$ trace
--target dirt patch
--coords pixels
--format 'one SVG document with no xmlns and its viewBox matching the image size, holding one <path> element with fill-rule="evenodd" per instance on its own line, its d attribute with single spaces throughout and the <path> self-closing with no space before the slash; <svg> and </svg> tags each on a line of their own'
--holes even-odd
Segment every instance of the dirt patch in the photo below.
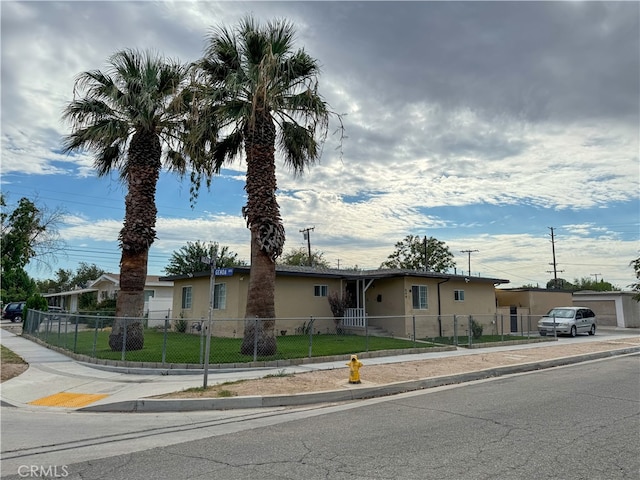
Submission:
<svg viewBox="0 0 640 480">
<path fill-rule="evenodd" d="M 28 369 L 29 365 L 27 364 L 8 364 L 2 363 L 0 367 L 0 378 L 1 376 L 0 383 L 15 377 L 21 374 Z"/>
<path fill-rule="evenodd" d="M 565 344 L 500 352 L 483 352 L 475 350 L 475 354 L 381 365 L 367 365 L 367 360 L 363 360 L 364 366 L 359 370 L 363 386 L 372 386 L 464 373 L 497 367 L 524 364 L 540 361 L 625 348 L 640 346 L 640 337 L 630 337 L 625 339 L 569 345 Z M 346 364 L 344 368 L 261 378 L 211 386 L 206 390 L 194 389 L 157 396 L 152 398 L 212 398 L 228 396 L 254 396 L 281 395 L 336 390 L 355 387 L 348 384 L 349 370 Z"/>
</svg>

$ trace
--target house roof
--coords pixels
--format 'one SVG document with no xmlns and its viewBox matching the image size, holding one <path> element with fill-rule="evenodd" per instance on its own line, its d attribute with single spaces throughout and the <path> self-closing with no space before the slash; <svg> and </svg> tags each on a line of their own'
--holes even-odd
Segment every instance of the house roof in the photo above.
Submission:
<svg viewBox="0 0 640 480">
<path fill-rule="evenodd" d="M 431 278 L 446 280 L 456 279 L 467 282 L 478 282 L 498 284 L 509 283 L 509 280 L 503 279 L 448 274 L 435 272 L 404 269 L 349 270 L 341 269 L 323 268 L 319 268 L 304 266 L 276 265 L 276 276 L 298 276 L 322 278 L 331 278 L 349 280 L 390 278 L 397 277 L 408 277 Z M 191 274 L 170 276 L 161 278 L 161 280 L 181 280 L 190 278 L 210 277 L 210 271 L 203 271 Z M 245 274 L 250 274 L 250 266 L 233 267 L 234 272 Z"/>
</svg>

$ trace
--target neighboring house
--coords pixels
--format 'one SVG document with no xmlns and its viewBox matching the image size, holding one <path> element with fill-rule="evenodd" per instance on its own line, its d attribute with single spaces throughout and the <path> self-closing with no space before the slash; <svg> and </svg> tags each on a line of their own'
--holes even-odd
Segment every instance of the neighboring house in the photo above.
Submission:
<svg viewBox="0 0 640 480">
<path fill-rule="evenodd" d="M 584 306 L 590 308 L 596 314 L 599 326 L 613 326 L 625 328 L 640 328 L 640 303 L 633 298 L 637 292 L 629 292 L 615 291 L 607 292 L 585 291 L 581 291 L 573 293 L 573 306 Z"/>
<path fill-rule="evenodd" d="M 276 326 L 277 332 L 300 327 L 312 317 L 317 320 L 313 329 L 323 333 L 335 328 L 327 296 L 332 292 L 348 292 L 353 304 L 343 324 L 348 328 L 363 328 L 365 315 L 369 319 L 368 326 L 381 328 L 400 336 L 412 331 L 413 315 L 420 319 L 416 337 L 439 336 L 438 315 L 483 315 L 488 325 L 494 321 L 496 312 L 495 286 L 508 282 L 508 280 L 407 270 L 383 269 L 379 270 L 357 271 L 278 265 L 276 270 L 275 307 L 277 318 L 281 320 Z M 216 271 L 213 319 L 228 321 L 214 323 L 214 334 L 240 337 L 243 331 L 250 267 L 229 268 Z M 210 272 L 200 272 L 195 274 L 165 277 L 174 283 L 173 318 L 185 318 L 192 325 L 209 317 Z M 297 322 L 285 321 L 296 318 Z"/>
<path fill-rule="evenodd" d="M 106 273 L 102 275 L 97 279 L 92 282 L 85 288 L 77 289 L 65 292 L 51 293 L 43 295 L 47 300 L 50 305 L 56 305 L 61 307 L 65 310 L 74 313 L 78 312 L 78 296 L 84 293 L 95 292 L 97 296 L 97 301 L 100 302 L 108 299 L 115 298 L 119 289 L 119 274 Z M 173 282 L 161 280 L 159 276 L 147 276 L 145 287 L 145 296 L 144 313 L 151 319 L 163 319 L 169 315 L 173 300 Z"/>
<path fill-rule="evenodd" d="M 551 308 L 561 306 L 572 306 L 572 292 L 563 290 L 550 290 L 539 288 L 498 288 L 495 292 L 499 314 L 509 319 L 507 331 L 514 332 L 522 332 L 533 331 L 537 332 L 537 322 L 539 318 L 547 313 Z"/>
</svg>

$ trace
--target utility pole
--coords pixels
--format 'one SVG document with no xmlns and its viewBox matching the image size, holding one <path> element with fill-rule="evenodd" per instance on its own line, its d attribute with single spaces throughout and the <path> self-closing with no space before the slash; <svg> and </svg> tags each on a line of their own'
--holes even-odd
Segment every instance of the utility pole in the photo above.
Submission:
<svg viewBox="0 0 640 480">
<path fill-rule="evenodd" d="M 475 252 L 479 252 L 479 250 L 475 249 L 477 250 L 464 250 L 460 252 L 463 253 L 467 253 L 468 255 L 468 275 L 471 276 L 471 253 Z"/>
<path fill-rule="evenodd" d="M 595 278 L 595 283 L 599 282 L 598 281 L 598 276 L 602 276 L 602 274 L 600 273 L 593 273 L 595 274 L 590 274 L 590 276 L 594 276 Z"/>
<path fill-rule="evenodd" d="M 557 273 L 558 273 L 556 260 L 555 253 L 555 245 L 554 228 L 552 227 L 547 227 L 550 229 L 551 233 L 552 252 L 553 256 L 553 262 L 549 264 L 553 266 L 553 270 L 552 272 L 551 271 L 547 271 L 548 274 L 553 272 L 554 276 L 554 288 L 558 289 L 558 284 Z M 565 270 L 560 270 L 561 273 Z"/>
<path fill-rule="evenodd" d="M 428 252 L 427 248 L 428 244 L 428 241 L 426 236 L 424 236 L 424 247 L 423 245 L 424 253 L 424 272 L 429 271 Z"/>
<path fill-rule="evenodd" d="M 308 241 L 307 242 L 308 246 L 308 250 L 309 266 L 313 266 L 311 250 L 310 237 L 310 231 L 312 231 L 315 229 L 315 225 L 314 227 L 310 227 L 305 229 L 300 230 L 301 233 L 303 233 L 303 238 Z"/>
</svg>

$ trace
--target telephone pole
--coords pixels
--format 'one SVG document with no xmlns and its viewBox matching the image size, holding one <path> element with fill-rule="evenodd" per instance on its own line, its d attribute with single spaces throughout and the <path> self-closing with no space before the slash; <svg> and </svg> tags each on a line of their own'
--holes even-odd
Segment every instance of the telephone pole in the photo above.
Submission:
<svg viewBox="0 0 640 480">
<path fill-rule="evenodd" d="M 554 288 L 558 289 L 558 284 L 557 273 L 558 273 L 556 260 L 555 253 L 555 246 L 554 227 L 547 227 L 550 229 L 551 233 L 552 252 L 553 256 L 553 263 L 549 264 L 553 266 L 553 271 L 546 271 L 548 272 L 546 273 L 551 273 L 553 272 L 554 276 Z M 560 270 L 561 273 L 565 270 Z"/>
<path fill-rule="evenodd" d="M 303 233 L 303 237 L 306 241 L 307 239 L 308 251 L 308 258 L 309 266 L 313 266 L 311 250 L 310 237 L 310 231 L 312 231 L 315 229 L 315 225 L 314 227 L 310 227 L 305 229 L 300 230 L 301 233 Z"/>
<path fill-rule="evenodd" d="M 470 277 L 471 273 L 471 253 L 475 252 L 479 252 L 479 250 L 475 249 L 477 250 L 464 250 L 460 252 L 463 253 L 467 253 L 468 255 L 468 274 Z"/>
<path fill-rule="evenodd" d="M 595 278 L 595 283 L 599 282 L 598 281 L 598 276 L 602 276 L 602 274 L 600 273 L 593 273 L 595 274 L 590 274 L 590 276 L 594 276 Z"/>
</svg>

